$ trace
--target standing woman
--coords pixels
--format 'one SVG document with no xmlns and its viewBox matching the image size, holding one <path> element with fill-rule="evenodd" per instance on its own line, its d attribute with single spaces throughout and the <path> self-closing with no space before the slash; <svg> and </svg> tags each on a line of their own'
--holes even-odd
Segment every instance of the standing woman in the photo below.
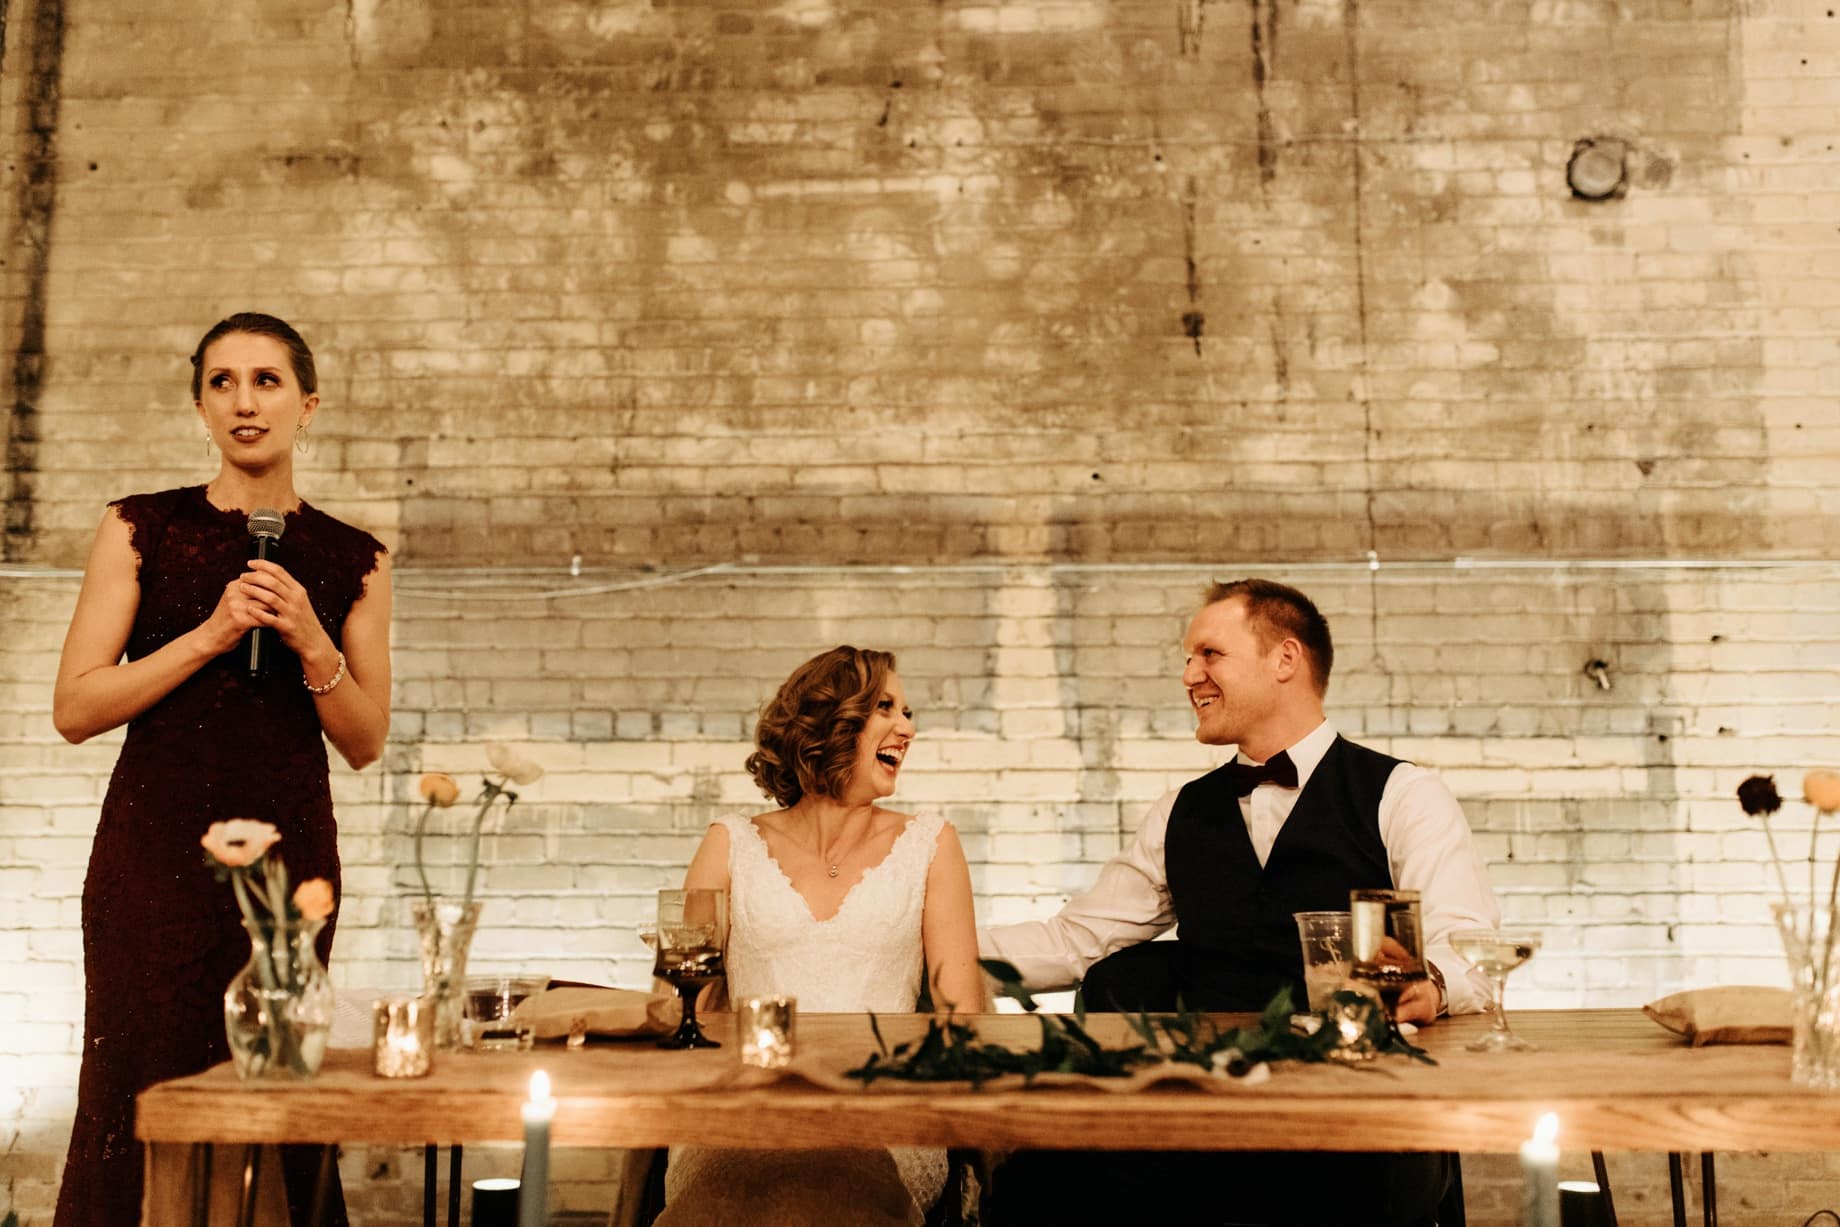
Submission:
<svg viewBox="0 0 1840 1227">
<path fill-rule="evenodd" d="M 134 1095 L 157 1081 L 196 1073 L 228 1058 L 221 996 L 251 948 L 230 890 L 214 882 L 198 841 L 212 822 L 241 817 L 271 821 L 283 835 L 276 849 L 295 881 L 324 876 L 338 892 L 339 864 L 323 734 L 354 769 L 378 759 L 388 730 L 390 577 L 386 550 L 376 539 L 309 506 L 294 491 L 293 458 L 319 405 L 313 355 L 295 329 L 270 315 L 233 314 L 206 332 L 192 358 L 192 391 L 209 450 L 222 456 L 209 484 L 125 497 L 108 505 L 95 539 L 61 657 L 54 697 L 54 723 L 73 744 L 127 723 L 127 734 L 105 798 L 82 897 L 86 1014 L 76 1121 L 57 1207 L 56 1227 L 130 1227 L 140 1221 L 143 1152 L 132 1131 Z M 250 560 L 249 514 L 260 507 L 285 513 L 277 560 Z M 311 1202 L 312 1155 L 286 1156 L 289 1201 L 299 1222 Z M 278 641 L 265 674 L 251 676 L 245 636 L 258 627 Z M 321 934 L 320 957 L 328 957 L 334 925 Z"/>
</svg>

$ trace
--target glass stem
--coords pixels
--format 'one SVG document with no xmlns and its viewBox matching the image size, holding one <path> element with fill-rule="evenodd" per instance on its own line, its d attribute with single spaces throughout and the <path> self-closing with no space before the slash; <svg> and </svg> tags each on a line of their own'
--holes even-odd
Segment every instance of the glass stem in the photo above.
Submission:
<svg viewBox="0 0 1840 1227">
<path fill-rule="evenodd" d="M 1494 976 L 1493 1011 L 1492 1030 L 1497 1033 L 1505 1034 L 1509 1031 L 1505 1016 L 1504 1001 L 1506 976 L 1499 974 Z"/>
</svg>

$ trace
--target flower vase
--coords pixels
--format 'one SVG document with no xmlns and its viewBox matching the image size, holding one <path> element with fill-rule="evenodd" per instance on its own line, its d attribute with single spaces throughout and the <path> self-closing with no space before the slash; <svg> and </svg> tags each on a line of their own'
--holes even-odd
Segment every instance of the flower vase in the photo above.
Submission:
<svg viewBox="0 0 1840 1227">
<path fill-rule="evenodd" d="M 1793 1027 L 1792 1081 L 1798 1085 L 1824 1089 L 1840 1089 L 1840 950 L 1835 946 L 1840 927 L 1832 908 L 1799 904 L 1775 904 L 1773 910 L 1789 963 L 1792 999 Z"/>
<path fill-rule="evenodd" d="M 452 1050 L 460 1046 L 464 980 L 467 959 L 482 905 L 479 901 L 459 902 L 433 897 L 414 902 L 411 909 L 419 937 L 425 996 L 435 1001 L 434 1043 L 437 1050 Z"/>
<path fill-rule="evenodd" d="M 252 946 L 250 961 L 233 977 L 223 996 L 226 1034 L 236 1072 L 244 1080 L 306 1080 L 319 1071 L 334 1020 L 334 993 L 328 976 L 314 945 L 324 921 L 303 919 L 244 921 Z"/>
</svg>

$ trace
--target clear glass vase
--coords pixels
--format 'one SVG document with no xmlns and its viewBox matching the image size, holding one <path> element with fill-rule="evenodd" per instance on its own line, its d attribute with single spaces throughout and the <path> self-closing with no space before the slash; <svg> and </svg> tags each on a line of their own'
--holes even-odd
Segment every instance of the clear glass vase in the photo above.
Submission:
<svg viewBox="0 0 1840 1227">
<path fill-rule="evenodd" d="M 244 923 L 252 944 L 250 961 L 233 977 L 223 996 L 226 1034 L 236 1072 L 243 1079 L 303 1080 L 312 1078 L 320 1069 L 334 1020 L 334 994 L 328 974 L 318 958 L 315 942 L 323 921 L 298 919 Z"/>
<path fill-rule="evenodd" d="M 468 955 L 482 906 L 481 901 L 460 902 L 436 896 L 413 901 L 412 912 L 418 935 L 423 973 L 424 995 L 435 1002 L 434 1042 L 437 1050 L 452 1050 L 460 1046 L 464 980 Z"/>
<path fill-rule="evenodd" d="M 1778 903 L 1772 908 L 1789 964 L 1793 1019 L 1792 1081 L 1798 1085 L 1824 1089 L 1840 1089 L 1840 947 L 1836 940 L 1840 933 L 1833 910 L 1828 907 Z"/>
</svg>

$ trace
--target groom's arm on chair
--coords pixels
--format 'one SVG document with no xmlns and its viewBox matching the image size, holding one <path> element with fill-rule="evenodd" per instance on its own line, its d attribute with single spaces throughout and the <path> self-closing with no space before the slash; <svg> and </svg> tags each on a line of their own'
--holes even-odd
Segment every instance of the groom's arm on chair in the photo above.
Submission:
<svg viewBox="0 0 1840 1227">
<path fill-rule="evenodd" d="M 1068 901 L 1054 916 L 1045 920 L 982 927 L 977 934 L 981 957 L 1006 961 L 1017 968 L 1027 989 L 1050 991 L 1078 986 L 1090 965 L 1117 950 L 1155 938 L 1175 924 L 1165 873 L 1164 846 L 1167 824 L 1178 792 L 1172 790 L 1153 806 L 1131 843 L 1102 867 L 1092 887 Z"/>
</svg>

